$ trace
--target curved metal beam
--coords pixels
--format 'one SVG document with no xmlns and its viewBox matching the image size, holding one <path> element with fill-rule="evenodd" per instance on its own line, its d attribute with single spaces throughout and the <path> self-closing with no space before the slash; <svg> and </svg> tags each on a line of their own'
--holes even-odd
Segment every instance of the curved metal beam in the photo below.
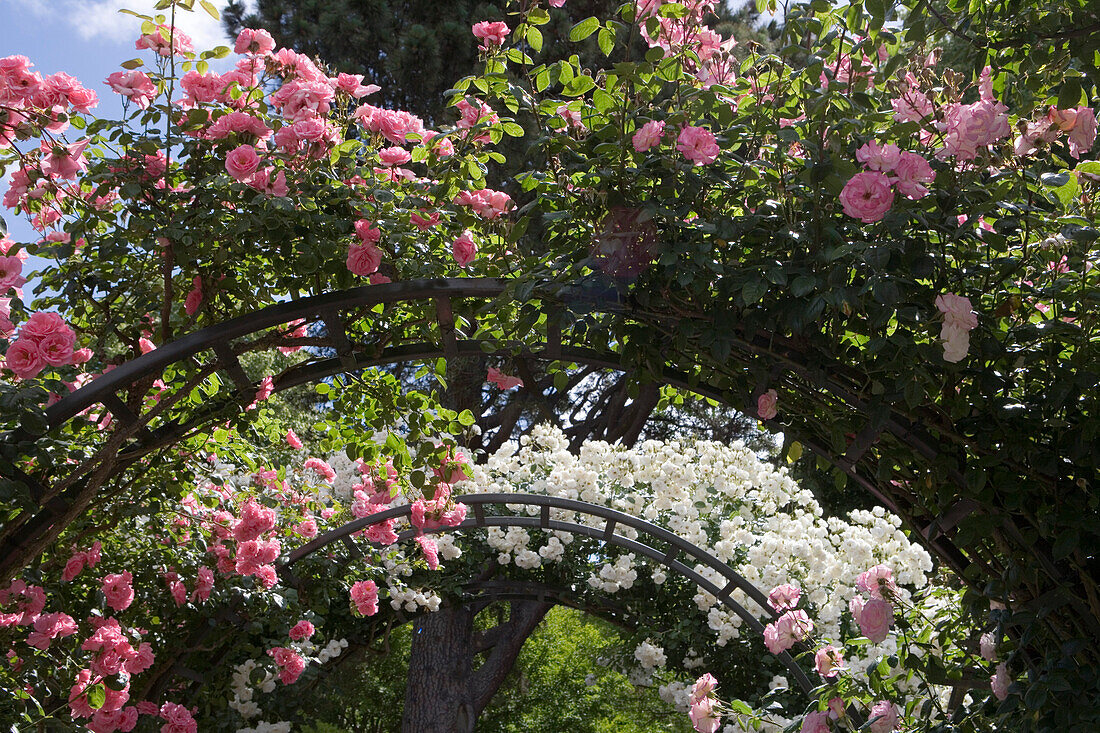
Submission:
<svg viewBox="0 0 1100 733">
<path fill-rule="evenodd" d="M 754 633 L 763 634 L 764 626 L 756 616 L 732 599 L 731 593 L 739 588 L 773 620 L 779 616 L 769 605 L 763 593 L 725 563 L 670 531 L 639 518 L 610 508 L 576 500 L 543 495 L 498 493 L 462 495 L 459 500 L 473 508 L 474 515 L 455 527 L 442 527 L 424 531 L 432 534 L 496 526 L 518 526 L 551 531 L 562 531 L 598 539 L 646 556 L 692 582 L 717 598 L 718 602 L 737 615 Z M 290 582 L 293 578 L 292 565 L 335 542 L 356 546 L 353 534 L 385 520 L 409 517 L 412 506 L 407 504 L 354 520 L 315 539 L 291 553 L 287 562 L 278 568 L 281 577 Z M 603 519 L 604 527 L 596 527 L 550 519 L 550 509 L 558 509 Z M 722 588 L 677 559 L 681 552 L 720 574 L 727 581 Z M 802 690 L 808 693 L 814 686 L 807 675 L 787 652 L 783 652 L 778 658 L 794 676 Z M 539 507 L 539 516 L 488 515 L 485 506 L 517 506 Z M 670 546 L 666 552 L 614 532 L 617 526 L 625 526 Z M 410 529 L 398 534 L 398 543 L 418 535 L 418 530 Z M 376 543 L 366 543 L 375 551 L 384 547 Z"/>
</svg>

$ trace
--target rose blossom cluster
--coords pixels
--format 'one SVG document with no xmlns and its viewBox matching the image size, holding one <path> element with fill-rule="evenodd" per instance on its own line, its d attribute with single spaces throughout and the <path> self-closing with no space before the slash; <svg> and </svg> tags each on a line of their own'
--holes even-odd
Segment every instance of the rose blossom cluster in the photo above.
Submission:
<svg viewBox="0 0 1100 733">
<path fill-rule="evenodd" d="M 1023 157 L 1034 154 L 1042 144 L 1051 144 L 1063 133 L 1068 133 L 1068 153 L 1075 159 L 1079 159 L 1083 154 L 1088 154 L 1094 144 L 1097 134 L 1097 122 L 1095 113 L 1091 108 L 1083 106 L 1067 109 L 1060 109 L 1051 105 L 1047 114 L 1038 119 L 1025 123 L 1021 132 L 1016 139 L 1014 148 L 1016 155 Z"/>
<path fill-rule="evenodd" d="M 938 157 L 954 156 L 961 161 L 975 160 L 979 153 L 1011 133 L 1007 114 L 1008 108 L 993 96 L 991 70 L 987 65 L 982 71 L 979 81 L 980 100 L 971 104 L 952 103 L 945 106 L 944 121 L 936 125 L 943 135 L 943 148 L 937 153 Z"/>
<path fill-rule="evenodd" d="M 844 213 L 865 223 L 878 222 L 890 210 L 894 201 L 894 188 L 908 198 L 916 200 L 925 196 L 930 192 L 924 185 L 935 180 L 935 175 L 926 159 L 919 154 L 900 150 L 898 146 L 870 141 L 857 151 L 857 158 L 867 169 L 848 180 L 839 197 Z"/>
<path fill-rule="evenodd" d="M 959 362 L 966 356 L 969 346 L 969 332 L 977 327 L 977 317 L 968 298 L 951 293 L 938 295 L 934 304 L 943 316 L 943 324 L 941 330 L 944 348 L 944 360 L 953 363 Z"/>
<path fill-rule="evenodd" d="M 721 717 L 716 707 L 718 702 L 715 693 L 717 681 L 709 672 L 697 679 L 691 691 L 689 716 L 695 730 L 701 733 L 715 733 L 720 725 Z"/>
<path fill-rule="evenodd" d="M 5 358 L 5 366 L 20 379 L 32 379 L 48 367 L 58 367 L 86 362 L 92 356 L 88 349 L 75 350 L 76 334 L 58 313 L 40 311 L 35 313 L 23 324 L 15 341 L 9 345 Z"/>
<path fill-rule="evenodd" d="M 70 582 L 76 578 L 85 567 L 93 568 L 101 561 L 102 544 L 97 540 L 92 545 L 90 549 L 82 551 L 76 551 L 75 548 L 73 554 L 66 563 L 60 579 L 64 582 Z"/>
<path fill-rule="evenodd" d="M 34 65 L 24 56 L 12 55 L 0 59 L 0 106 L 3 110 L 0 121 L 0 149 L 8 149 L 14 142 L 34 135 L 39 127 L 58 135 L 70 125 L 66 117 L 70 113 L 87 113 L 98 104 L 98 98 L 94 91 L 85 88 L 74 77 L 62 72 L 44 77 L 30 69 Z"/>
<path fill-rule="evenodd" d="M 886 566 L 880 564 L 861 574 L 857 581 L 857 587 L 870 598 L 856 595 L 849 601 L 849 609 L 853 619 L 857 624 L 862 634 L 874 643 L 880 643 L 884 641 L 893 625 L 895 608 L 891 600 L 896 596 L 897 587 L 893 579 L 893 572 Z"/>
</svg>

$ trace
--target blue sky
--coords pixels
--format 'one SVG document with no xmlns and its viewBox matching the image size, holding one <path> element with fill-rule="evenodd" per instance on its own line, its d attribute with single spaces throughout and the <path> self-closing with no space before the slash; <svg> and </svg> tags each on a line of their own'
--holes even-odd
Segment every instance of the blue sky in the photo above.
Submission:
<svg viewBox="0 0 1100 733">
<path fill-rule="evenodd" d="M 45 75 L 63 71 L 77 77 L 86 87 L 96 90 L 101 104 L 93 111 L 102 116 L 116 116 L 121 113 L 120 99 L 103 82 L 109 74 L 118 70 L 121 62 L 149 53 L 135 50 L 134 44 L 140 34 L 140 20 L 118 12 L 122 7 L 151 15 L 155 0 L 0 0 L 0 58 L 12 55 L 23 55 L 30 59 L 36 71 Z M 228 44 L 219 23 L 198 8 L 195 13 L 178 13 L 177 25 L 193 38 L 196 50 Z M 10 211 L 5 210 L 0 214 L 7 223 L 13 239 L 26 242 L 38 239 L 34 230 Z M 49 262 L 32 257 L 28 269 L 39 269 Z M 225 6 L 227 0 L 212 0 L 219 10 Z M 0 193 L 7 189 L 6 177 L 0 183 Z M 33 279 L 26 294 L 29 300 L 33 292 Z"/>
</svg>

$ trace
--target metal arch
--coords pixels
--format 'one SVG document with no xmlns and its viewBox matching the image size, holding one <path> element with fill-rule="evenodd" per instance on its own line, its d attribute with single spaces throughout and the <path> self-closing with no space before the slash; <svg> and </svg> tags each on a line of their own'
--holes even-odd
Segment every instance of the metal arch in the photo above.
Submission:
<svg viewBox="0 0 1100 733">
<path fill-rule="evenodd" d="M 143 414 L 118 396 L 121 391 L 153 381 L 170 365 L 213 351 L 215 359 L 199 369 L 204 375 L 222 371 L 239 389 L 230 402 L 251 401 L 256 388 L 242 370 L 232 341 L 301 318 L 325 323 L 330 335 L 323 343 L 337 352 L 337 357 L 308 363 L 284 372 L 274 385 L 276 390 L 377 364 L 435 356 L 469 353 L 474 344 L 481 354 L 480 341 L 457 341 L 451 303 L 457 299 L 489 299 L 501 296 L 514 281 L 490 278 L 439 278 L 367 286 L 281 303 L 199 330 L 123 364 L 46 409 L 47 428 L 55 428 L 99 403 L 121 423 L 99 454 L 67 477 L 54 482 L 51 490 L 18 471 L 14 477 L 30 486 L 41 509 L 21 514 L 0 531 L 0 575 L 11 575 L 23 555 L 39 551 L 53 538 L 42 537 L 77 516 L 93 500 L 98 486 L 132 465 L 141 455 L 172 443 L 211 419 L 211 411 L 200 409 L 180 422 L 170 422 L 151 432 L 148 424 L 159 415 L 156 407 Z M 633 307 L 620 301 L 616 292 L 547 284 L 547 291 L 535 290 L 525 301 L 540 301 L 547 316 L 545 348 L 526 354 L 534 358 L 571 360 L 618 370 L 625 369 L 619 355 L 563 345 L 560 315 L 564 312 L 615 314 L 644 323 Z M 341 311 L 407 301 L 434 303 L 440 345 L 409 344 L 358 353 L 348 337 Z M 851 377 L 840 363 L 809 368 L 800 347 L 772 333 L 731 335 L 740 359 L 769 358 L 859 413 L 870 414 L 860 395 L 840 381 Z M 843 457 L 807 439 L 802 443 L 843 470 L 897 514 L 906 512 L 859 470 L 858 463 L 879 432 L 889 432 L 928 459 L 937 456 L 934 438 L 893 410 L 865 431 Z M 922 533 L 917 536 L 958 572 L 970 563 L 943 534 L 952 528 L 941 524 L 937 536 Z M 729 397 L 713 385 L 701 384 L 682 372 L 668 371 L 662 380 L 730 405 Z M 980 508 L 966 504 L 958 518 Z M 23 432 L 17 440 L 35 437 Z"/>
<path fill-rule="evenodd" d="M 753 614 L 731 598 L 734 589 L 740 589 L 774 620 L 778 615 L 769 605 L 764 594 L 723 562 L 672 532 L 639 518 L 610 508 L 576 500 L 543 495 L 491 493 L 460 495 L 461 502 L 472 507 L 474 515 L 455 527 L 441 527 L 424 531 L 428 533 L 444 533 L 463 529 L 499 526 L 516 526 L 553 531 L 563 531 L 602 540 L 648 557 L 693 582 L 737 615 L 753 631 L 762 635 L 765 627 Z M 338 540 L 361 553 L 352 534 L 386 520 L 408 517 L 412 506 L 407 504 L 354 520 L 315 539 L 291 553 L 287 563 L 277 568 L 283 581 L 292 584 L 295 579 L 290 566 Z M 550 519 L 550 509 L 560 509 L 601 518 L 606 522 L 602 528 Z M 721 588 L 676 558 L 682 552 L 719 573 L 727 582 Z M 815 686 L 787 651 L 776 656 L 793 675 L 804 692 L 809 693 Z M 486 515 L 484 507 L 517 505 L 540 507 L 540 516 Z M 666 552 L 615 533 L 620 524 L 672 546 Z M 419 530 L 410 529 L 398 534 L 398 543 L 418 535 Z M 373 549 L 383 549 L 378 543 L 366 543 Z"/>
</svg>

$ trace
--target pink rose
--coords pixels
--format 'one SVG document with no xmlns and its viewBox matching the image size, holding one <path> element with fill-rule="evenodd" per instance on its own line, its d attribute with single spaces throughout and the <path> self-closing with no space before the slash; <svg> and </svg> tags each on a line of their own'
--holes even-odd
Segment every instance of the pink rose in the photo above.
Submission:
<svg viewBox="0 0 1100 733">
<path fill-rule="evenodd" d="M 71 330 L 60 315 L 54 312 L 39 311 L 31 315 L 21 330 L 21 335 L 38 339 L 57 333 L 71 333 Z"/>
<path fill-rule="evenodd" d="M 291 448 L 296 449 L 301 449 L 303 445 L 299 438 L 291 428 L 286 435 L 286 441 Z"/>
<path fill-rule="evenodd" d="M 811 712 L 804 719 L 799 733 L 830 733 L 829 724 L 829 714 L 827 711 Z"/>
<path fill-rule="evenodd" d="M 356 607 L 356 614 L 363 616 L 371 616 L 377 613 L 378 607 L 377 587 L 374 581 L 360 581 L 353 584 L 350 593 L 351 599 L 354 603 Z"/>
<path fill-rule="evenodd" d="M 898 591 L 892 576 L 892 571 L 885 565 L 879 564 L 860 574 L 857 579 L 856 587 L 866 593 L 871 597 L 883 600 L 888 600 Z"/>
<path fill-rule="evenodd" d="M 769 389 L 766 393 L 759 395 L 757 405 L 758 415 L 761 419 L 766 420 L 774 419 L 777 415 L 777 392 L 773 389 Z"/>
<path fill-rule="evenodd" d="M 981 635 L 980 640 L 980 655 L 987 661 L 993 661 L 995 657 L 996 641 L 992 632 L 986 632 Z"/>
<path fill-rule="evenodd" d="M 102 579 L 102 589 L 108 605 L 117 612 L 121 612 L 130 606 L 135 596 L 132 586 L 132 574 L 128 571 L 118 574 L 109 574 Z"/>
<path fill-rule="evenodd" d="M 84 567 L 86 561 L 84 552 L 77 552 L 68 560 L 63 571 L 61 578 L 62 582 L 70 582 L 77 577 Z"/>
<path fill-rule="evenodd" d="M 439 223 L 441 216 L 439 212 L 434 212 L 425 217 L 417 213 L 410 214 L 410 221 L 419 231 L 424 231 L 433 227 Z"/>
<path fill-rule="evenodd" d="M 249 145 L 242 145 L 232 151 L 227 155 L 225 165 L 226 170 L 235 180 L 244 182 L 257 170 L 260 160 L 253 146 Z"/>
<path fill-rule="evenodd" d="M 632 142 L 634 149 L 638 152 L 645 152 L 660 144 L 663 134 L 666 122 L 655 120 L 646 123 L 633 135 Z"/>
<path fill-rule="evenodd" d="M 5 293 L 12 288 L 18 288 L 26 283 L 26 279 L 22 277 L 23 259 L 17 255 L 0 256 L 0 293 Z"/>
<path fill-rule="evenodd" d="M 864 603 L 857 620 L 861 633 L 874 643 L 880 643 L 885 640 L 893 623 L 894 606 L 890 603 L 877 598 L 873 598 Z"/>
<path fill-rule="evenodd" d="M 472 26 L 472 32 L 475 37 L 484 42 L 486 46 L 501 46 L 510 31 L 509 27 L 503 22 L 496 22 L 482 21 Z"/>
<path fill-rule="evenodd" d="M 183 705 L 167 702 L 160 707 L 160 717 L 167 722 L 161 729 L 161 733 L 197 733 L 198 727 L 189 710 Z"/>
<path fill-rule="evenodd" d="M 703 127 L 686 126 L 681 131 L 677 139 L 677 149 L 689 160 L 697 166 L 709 164 L 716 160 L 720 150 L 714 135 Z"/>
<path fill-rule="evenodd" d="M 194 315 L 200 307 L 203 298 L 201 277 L 196 275 L 193 280 L 193 286 L 186 296 L 184 304 L 185 313 L 188 315 Z"/>
<path fill-rule="evenodd" d="M 420 548 L 430 570 L 435 570 L 439 568 L 438 550 L 438 546 L 435 540 L 425 535 L 419 535 L 414 538 Z"/>
<path fill-rule="evenodd" d="M 842 650 L 832 645 L 828 645 L 818 650 L 815 654 L 815 668 L 818 673 L 826 678 L 836 677 L 841 670 L 845 668 Z"/>
<path fill-rule="evenodd" d="M 452 254 L 455 261 L 459 266 L 465 268 L 475 259 L 477 253 L 477 249 L 471 230 L 465 230 L 462 235 L 455 239 L 452 246 Z"/>
<path fill-rule="evenodd" d="M 1007 107 L 994 99 L 983 99 L 972 104 L 967 105 L 956 103 L 948 105 L 946 109 L 946 132 L 944 136 L 944 147 L 938 155 L 953 155 L 962 160 L 973 160 L 982 150 L 1011 133 L 1007 115 Z"/>
<path fill-rule="evenodd" d="M 1083 154 L 1088 154 L 1094 144 L 1097 133 L 1097 122 L 1094 111 L 1088 107 L 1079 107 L 1076 111 L 1075 123 L 1069 133 L 1069 148 L 1071 156 L 1077 159 Z"/>
<path fill-rule="evenodd" d="M 155 660 L 155 656 L 153 652 L 150 644 L 146 642 L 141 644 L 133 657 L 126 661 L 124 666 L 126 671 L 132 675 L 143 672 L 152 666 Z"/>
<path fill-rule="evenodd" d="M 317 536 L 318 532 L 318 527 L 316 521 L 312 519 L 306 519 L 295 526 L 295 532 L 307 539 L 311 539 Z"/>
<path fill-rule="evenodd" d="M 765 644 L 771 653 L 777 655 L 791 648 L 796 642 L 804 640 L 813 629 L 813 624 L 809 619 L 805 611 L 797 610 L 784 613 L 776 622 L 768 624 L 765 628 L 764 635 Z"/>
<path fill-rule="evenodd" d="M 110 74 L 105 82 L 115 92 L 125 97 L 142 109 L 147 109 L 158 90 L 151 80 L 144 72 L 136 71 L 120 71 Z"/>
<path fill-rule="evenodd" d="M 169 586 L 171 594 L 177 606 L 182 606 L 187 602 L 188 596 L 185 585 L 179 581 L 173 581 Z"/>
<path fill-rule="evenodd" d="M 798 587 L 790 584 L 784 584 L 774 588 L 770 593 L 768 597 L 769 604 L 775 611 L 780 612 L 792 609 L 796 607 L 800 598 L 801 591 Z M 768 392 L 774 396 L 774 389 Z M 773 398 L 772 409 L 774 412 L 774 400 Z"/>
<path fill-rule="evenodd" d="M 379 151 L 378 156 L 384 166 L 391 167 L 405 164 L 411 160 L 411 154 L 403 148 L 394 146 L 385 148 Z"/>
<path fill-rule="evenodd" d="M 383 255 L 379 248 L 369 243 L 357 244 L 350 245 L 346 263 L 348 270 L 356 275 L 367 276 L 378 270 Z"/>
<path fill-rule="evenodd" d="M 355 233 L 362 243 L 376 244 L 380 241 L 381 233 L 369 220 L 357 220 L 354 224 Z"/>
<path fill-rule="evenodd" d="M 869 715 L 870 724 L 869 728 L 872 733 L 888 733 L 898 728 L 898 712 L 896 706 L 892 703 L 888 701 L 878 701 L 873 705 Z"/>
<path fill-rule="evenodd" d="M 716 688 L 717 684 L 716 678 L 711 673 L 706 673 L 696 680 L 693 686 L 691 694 L 691 702 L 695 703 L 712 695 Z"/>
<path fill-rule="evenodd" d="M 241 507 L 239 520 L 234 524 L 232 532 L 234 539 L 241 543 L 256 539 L 265 533 L 273 529 L 276 521 L 275 509 L 263 506 L 250 499 Z"/>
<path fill-rule="evenodd" d="M 991 678 L 991 689 L 994 695 L 997 699 L 1002 701 L 1007 698 L 1008 688 L 1011 682 L 1007 672 L 1006 664 L 1002 662 L 996 666 L 995 674 Z"/>
<path fill-rule="evenodd" d="M 39 616 L 33 624 L 34 631 L 29 634 L 26 641 L 28 645 L 44 650 L 50 646 L 52 640 L 58 637 L 70 636 L 76 633 L 78 629 L 77 625 L 71 617 L 63 613 L 52 613 Z"/>
<path fill-rule="evenodd" d="M 72 363 L 74 340 L 74 334 L 70 331 L 66 333 L 53 333 L 42 338 L 37 344 L 43 361 L 50 366 L 59 367 Z"/>
<path fill-rule="evenodd" d="M 325 479 L 330 483 L 334 481 L 336 476 L 335 472 L 328 463 L 321 459 L 314 457 L 310 457 L 303 463 L 303 468 L 307 470 L 312 470 Z"/>
<path fill-rule="evenodd" d="M 292 640 L 297 641 L 310 638 L 315 632 L 315 628 L 313 624 L 307 620 L 301 620 L 289 631 L 289 636 Z"/>
<path fill-rule="evenodd" d="M 714 710 L 713 699 L 706 697 L 692 704 L 690 709 L 689 716 L 695 730 L 701 733 L 716 733 L 720 724 L 720 717 L 717 711 Z"/>
<path fill-rule="evenodd" d="M 920 199 L 930 192 L 923 184 L 932 182 L 935 178 L 935 174 L 926 159 L 917 154 L 906 151 L 901 153 L 899 161 L 894 168 L 895 178 L 893 179 L 898 192 L 913 200 Z"/>
<path fill-rule="evenodd" d="M 204 566 L 199 568 L 197 572 L 197 580 L 195 589 L 192 593 L 191 598 L 191 602 L 204 602 L 209 599 L 214 586 L 214 578 L 213 573 L 209 568 Z"/>
<path fill-rule="evenodd" d="M 945 293 L 938 296 L 935 300 L 935 305 L 940 312 L 944 314 L 944 325 L 967 332 L 977 327 L 977 316 L 973 311 L 973 307 L 968 298 L 951 293 Z"/>
<path fill-rule="evenodd" d="M 572 110 L 566 105 L 561 105 L 556 109 L 556 113 L 566 120 L 569 127 L 581 129 L 587 129 L 583 122 L 581 111 Z"/>
<path fill-rule="evenodd" d="M 871 223 L 881 220 L 893 204 L 894 194 L 887 176 L 879 172 L 862 172 L 854 176 L 846 183 L 839 197 L 845 213 L 851 217 L 859 219 L 864 223 Z"/>
<path fill-rule="evenodd" d="M 46 364 L 37 344 L 26 338 L 20 338 L 9 345 L 5 358 L 7 367 L 12 370 L 18 379 L 30 379 L 35 377 L 45 368 Z"/>
<path fill-rule="evenodd" d="M 856 154 L 857 160 L 862 163 L 870 170 L 884 172 L 893 170 L 901 158 L 901 152 L 898 146 L 893 144 L 881 145 L 876 141 L 872 140 L 861 147 Z"/>
<path fill-rule="evenodd" d="M 10 319 L 10 298 L 0 298 L 0 337 L 8 337 L 14 330 L 14 325 Z M 0 287 L 0 291 L 2 291 L 3 287 Z"/>
<path fill-rule="evenodd" d="M 246 28 L 239 33 L 234 46 L 234 52 L 238 54 L 246 54 L 266 55 L 274 49 L 275 43 L 273 37 L 264 29 L 250 29 Z"/>
</svg>

